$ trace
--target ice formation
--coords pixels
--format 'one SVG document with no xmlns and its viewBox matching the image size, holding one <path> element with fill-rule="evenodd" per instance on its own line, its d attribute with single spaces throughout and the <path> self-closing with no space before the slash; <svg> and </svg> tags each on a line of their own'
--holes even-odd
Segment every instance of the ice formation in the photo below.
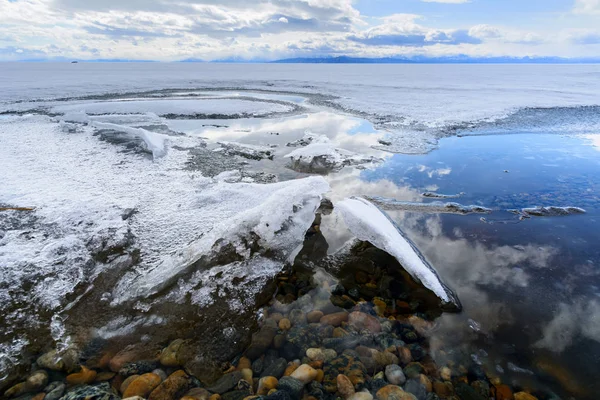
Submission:
<svg viewBox="0 0 600 400">
<path fill-rule="evenodd" d="M 524 208 L 520 210 L 522 214 L 533 216 L 538 216 L 542 217 L 547 216 L 564 216 L 576 214 L 583 214 L 587 211 L 579 207 L 567 206 L 568 207 L 545 206 L 538 206 L 536 207 Z"/>
<path fill-rule="evenodd" d="M 432 198 L 445 199 L 458 198 L 465 194 L 461 193 L 453 195 L 440 194 L 435 192 L 425 192 L 421 194 L 423 195 L 422 196 L 426 198 Z"/>
<path fill-rule="evenodd" d="M 463 215 L 475 213 L 484 214 L 488 214 L 492 212 L 492 209 L 477 205 L 468 205 L 468 206 L 457 203 L 451 202 L 446 203 L 438 202 L 425 203 L 402 201 L 380 197 L 366 197 L 372 202 L 383 209 L 388 210 L 394 210 L 418 212 L 439 213 L 461 214 Z"/>
<path fill-rule="evenodd" d="M 306 136 L 302 139 L 310 143 L 289 153 L 285 157 L 290 159 L 290 168 L 298 172 L 319 173 L 327 173 L 333 171 L 337 171 L 347 166 L 354 166 L 378 163 L 383 162 L 380 158 L 358 154 L 338 147 L 324 136 Z"/>
<path fill-rule="evenodd" d="M 145 144 L 147 150 L 152 154 L 155 159 L 164 156 L 166 153 L 166 145 L 167 137 L 163 135 L 141 128 L 136 128 L 110 123 L 94 122 L 90 125 L 99 130 L 111 130 L 123 133 L 132 137 L 141 139 Z"/>
<path fill-rule="evenodd" d="M 237 155 L 246 158 L 255 160 L 270 159 L 272 160 L 274 156 L 274 150 L 272 147 L 255 145 L 246 144 L 234 142 L 221 141 L 217 143 L 221 146 L 214 151 L 222 151 L 230 155 Z"/>
<path fill-rule="evenodd" d="M 420 252 L 391 220 L 373 204 L 363 198 L 349 198 L 337 203 L 335 208 L 340 211 L 350 231 L 359 239 L 368 242 L 394 256 L 408 273 L 437 295 L 444 303 L 451 303 L 460 308 L 459 301 L 455 294 L 443 284 L 435 271 Z"/>
</svg>

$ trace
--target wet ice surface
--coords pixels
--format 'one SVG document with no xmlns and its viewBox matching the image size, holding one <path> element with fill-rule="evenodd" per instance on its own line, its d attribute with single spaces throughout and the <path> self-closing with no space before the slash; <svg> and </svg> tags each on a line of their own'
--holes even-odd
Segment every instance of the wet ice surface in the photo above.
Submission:
<svg viewBox="0 0 600 400">
<path fill-rule="evenodd" d="M 477 359 L 523 384 L 559 386 L 553 362 L 565 366 L 571 375 L 571 391 L 582 390 L 577 398 L 586 398 L 598 372 L 595 356 L 600 352 L 598 277 L 599 166 L 596 136 L 586 134 L 596 126 L 595 108 L 559 109 L 552 116 L 560 125 L 548 131 L 568 134 L 576 118 L 588 124 L 573 131 L 586 137 L 545 135 L 549 114 L 535 109 L 488 119 L 494 112 L 519 105 L 512 91 L 486 111 L 471 104 L 458 112 L 470 121 L 487 118 L 487 122 L 441 124 L 452 119 L 437 108 L 428 127 L 424 122 L 424 103 L 408 105 L 415 97 L 378 96 L 391 88 L 348 87 L 347 97 L 335 100 L 315 87 L 305 88 L 309 95 L 291 92 L 301 86 L 298 82 L 277 81 L 279 93 L 234 90 L 187 90 L 127 95 L 127 100 L 115 98 L 4 104 L 3 109 L 68 113 L 61 117 L 3 115 L 0 121 L 0 170 L 4 171 L 0 203 L 12 206 L 36 207 L 32 214 L 1 213 L 0 251 L 3 285 L 19 289 L 1 292 L 8 328 L 2 335 L 2 353 L 17 359 L 28 335 L 64 305 L 63 298 L 76 305 L 78 297 L 99 274 L 123 261 L 120 253 L 103 254 L 103 249 L 132 245 L 140 248 L 142 264 L 127 273 L 119 270 L 120 281 L 102 297 L 110 304 L 136 307 L 135 318 L 115 318 L 97 331 L 100 337 L 114 337 L 165 321 L 155 316 L 158 301 L 180 302 L 190 292 L 193 305 L 208 306 L 216 294 L 233 290 L 225 274 L 240 276 L 257 271 L 243 288 L 252 294 L 277 272 L 310 223 L 318 199 L 326 192 L 335 205 L 351 196 L 381 197 L 417 207 L 410 210 L 390 209 L 386 211 L 437 272 L 441 280 L 455 291 L 464 308 L 463 314 L 442 316 L 432 340 L 438 358 Z M 294 182 L 315 172 L 290 169 L 288 154 L 308 147 L 305 137 L 326 136 L 333 149 L 382 161 L 366 165 L 366 170 L 342 163 L 320 177 Z M 188 268 L 191 262 L 214 249 L 215 239 L 226 236 L 224 232 L 240 232 L 229 239 L 237 257 L 209 270 Z M 338 211 L 324 218 L 321 228 L 332 254 L 355 237 Z M 550 218 L 521 218 L 506 210 L 572 206 L 585 209 L 587 213 Z M 443 214 L 439 199 L 460 192 L 460 203 L 494 211 L 482 222 L 480 215 Z M 562 103 L 573 106 L 595 100 L 591 88 L 563 89 Z M 277 256 L 253 254 L 247 245 L 255 240 L 247 231 L 256 231 L 279 252 Z M 270 235 L 289 217 L 296 223 L 283 244 Z M 541 95 L 534 100 L 538 106 L 555 106 L 556 97 Z M 62 94 L 44 87 L 29 92 L 35 98 Z M 381 149 L 413 154 L 439 145 L 438 149 L 426 155 L 395 155 Z M 413 122 L 393 112 L 402 101 Z M 74 94 L 100 93 L 107 88 L 73 89 Z M 233 143 L 235 150 L 223 157 L 220 143 Z M 365 112 L 349 116 L 338 111 L 363 107 Z M 241 157 L 250 154 L 273 149 L 269 157 Z M 233 301 L 226 306 L 233 313 L 244 303 Z M 147 301 L 130 301 L 149 292 L 155 296 Z M 526 133 L 537 127 L 538 134 L 517 135 L 521 125 Z M 341 85 L 330 84 L 331 93 L 342 93 Z M 30 299 L 26 308 L 13 308 L 15 298 L 20 305 Z M 126 92 L 130 84 L 112 83 Z M 270 215 L 272 209 L 282 210 L 282 214 Z M 454 98 L 448 89 L 442 98 Z M 426 84 L 431 93 L 440 89 Z M 102 264 L 93 258 L 101 253 Z"/>
</svg>

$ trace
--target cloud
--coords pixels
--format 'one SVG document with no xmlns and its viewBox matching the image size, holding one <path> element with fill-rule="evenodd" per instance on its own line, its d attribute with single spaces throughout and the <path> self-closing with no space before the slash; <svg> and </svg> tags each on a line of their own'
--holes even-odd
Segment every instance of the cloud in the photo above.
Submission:
<svg viewBox="0 0 600 400">
<path fill-rule="evenodd" d="M 441 30 L 426 28 L 414 22 L 422 17 L 411 14 L 396 14 L 382 19 L 383 23 L 359 34 L 350 35 L 347 39 L 371 46 L 412 46 L 417 47 L 432 46 L 438 44 L 447 45 L 470 44 L 477 44 L 482 43 L 480 39 L 470 36 L 468 31 L 464 30 Z"/>
<path fill-rule="evenodd" d="M 575 6 L 573 12 L 577 14 L 584 14 L 591 15 L 600 14 L 600 0 L 575 0 Z"/>
<path fill-rule="evenodd" d="M 564 36 L 565 40 L 571 43 L 581 45 L 595 45 L 600 44 L 600 31 L 596 30 L 586 30 L 579 29 L 575 30 L 569 30 L 564 32 Z"/>
<path fill-rule="evenodd" d="M 543 43 L 546 40 L 542 36 L 532 32 L 528 32 L 524 31 L 493 26 L 485 24 L 477 25 L 469 29 L 469 36 L 482 40 L 499 41 L 505 43 L 534 45 Z"/>
</svg>

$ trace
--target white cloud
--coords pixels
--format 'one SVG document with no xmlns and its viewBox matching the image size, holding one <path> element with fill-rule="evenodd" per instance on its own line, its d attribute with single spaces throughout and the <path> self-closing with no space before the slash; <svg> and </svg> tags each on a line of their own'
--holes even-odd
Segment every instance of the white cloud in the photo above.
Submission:
<svg viewBox="0 0 600 400">
<path fill-rule="evenodd" d="M 577 14 L 586 14 L 590 15 L 595 14 L 600 14 L 600 0 L 575 0 L 575 6 L 573 11 Z"/>
</svg>

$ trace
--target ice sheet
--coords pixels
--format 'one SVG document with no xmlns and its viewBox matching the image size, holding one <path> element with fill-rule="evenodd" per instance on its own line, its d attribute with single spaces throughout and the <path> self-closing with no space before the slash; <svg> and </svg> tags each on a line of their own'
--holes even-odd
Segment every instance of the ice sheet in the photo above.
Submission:
<svg viewBox="0 0 600 400">
<path fill-rule="evenodd" d="M 340 211 L 350 231 L 359 239 L 368 242 L 394 256 L 408 273 L 437 295 L 444 302 L 460 306 L 459 302 L 455 295 L 443 284 L 435 271 L 418 251 L 414 245 L 409 241 L 395 224 L 373 204 L 362 198 L 349 198 L 335 204 L 335 208 Z"/>
</svg>

